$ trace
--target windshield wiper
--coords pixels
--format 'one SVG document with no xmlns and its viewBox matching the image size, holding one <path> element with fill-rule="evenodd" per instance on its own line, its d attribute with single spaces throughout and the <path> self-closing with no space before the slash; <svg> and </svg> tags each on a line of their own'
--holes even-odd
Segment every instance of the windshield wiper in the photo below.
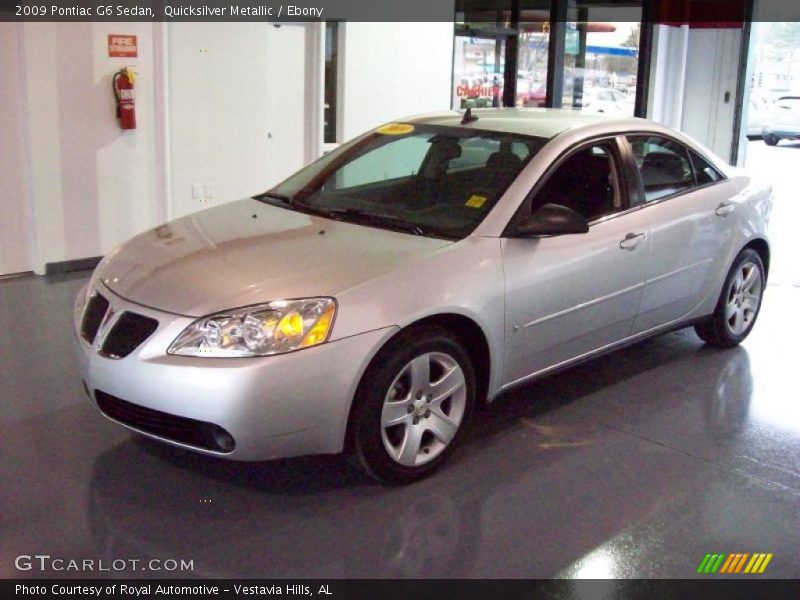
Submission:
<svg viewBox="0 0 800 600">
<path fill-rule="evenodd" d="M 271 192 L 265 192 L 254 197 L 255 200 L 264 201 L 267 199 L 274 199 L 279 201 L 297 211 L 320 216 L 328 216 L 329 211 L 306 203 L 287 195 Z"/>
<path fill-rule="evenodd" d="M 421 236 L 427 236 L 428 232 L 420 226 L 397 216 L 370 212 L 354 208 L 324 208 L 299 201 L 289 196 L 273 192 L 265 192 L 253 197 L 258 200 L 275 199 L 298 211 L 338 220 L 344 220 L 385 226 L 391 229 L 412 233 Z"/>
<path fill-rule="evenodd" d="M 377 213 L 368 212 L 360 209 L 350 208 L 335 208 L 322 211 L 321 209 L 320 213 L 331 218 L 344 217 L 351 220 L 363 223 L 369 223 L 379 225 L 384 225 L 390 228 L 412 233 L 423 237 L 429 234 L 420 226 L 397 216 Z"/>
<path fill-rule="evenodd" d="M 258 200 L 262 200 L 266 198 L 276 199 L 282 202 L 291 206 L 295 202 L 293 202 L 292 198 L 286 195 L 268 191 L 254 196 L 253 198 Z"/>
</svg>

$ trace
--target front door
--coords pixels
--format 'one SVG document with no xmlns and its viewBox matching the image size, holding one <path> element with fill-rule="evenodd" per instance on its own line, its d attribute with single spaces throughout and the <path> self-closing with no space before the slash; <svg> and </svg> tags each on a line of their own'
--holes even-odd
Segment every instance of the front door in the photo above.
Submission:
<svg viewBox="0 0 800 600">
<path fill-rule="evenodd" d="M 537 192 L 531 205 L 533 210 L 545 203 L 563 204 L 583 214 L 590 222 L 589 233 L 530 239 L 504 239 L 502 243 L 506 290 L 506 342 L 504 382 L 510 383 L 612 344 L 630 335 L 639 307 L 647 271 L 648 254 L 650 249 L 649 230 L 642 210 L 629 210 L 626 189 L 622 184 L 621 163 L 615 139 L 593 143 L 577 150 L 560 163 Z"/>
</svg>

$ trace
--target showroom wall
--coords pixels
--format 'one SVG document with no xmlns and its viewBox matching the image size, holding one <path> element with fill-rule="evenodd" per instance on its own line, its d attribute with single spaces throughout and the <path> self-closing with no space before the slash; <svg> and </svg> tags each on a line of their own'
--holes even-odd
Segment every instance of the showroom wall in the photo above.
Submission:
<svg viewBox="0 0 800 600">
<path fill-rule="evenodd" d="M 4 111 L 0 126 L 4 141 L 0 178 L 4 215 L 0 232 L 0 274 L 30 269 L 43 274 L 46 264 L 98 256 L 130 237 L 167 219 L 258 192 L 321 153 L 322 24 L 275 28 L 267 24 L 27 23 L 3 24 L 0 60 Z M 341 142 L 397 116 L 449 108 L 453 34 L 452 23 L 348 23 L 344 25 L 339 101 Z M 117 125 L 110 79 L 114 72 L 124 66 L 134 66 L 139 75 L 136 85 L 137 130 L 121 131 Z M 138 58 L 108 58 L 107 35 L 112 33 L 137 35 Z"/>
<path fill-rule="evenodd" d="M 341 79 L 340 104 L 344 111 L 341 115 L 339 137 L 340 141 L 348 140 L 381 123 L 404 116 L 436 110 L 448 110 L 450 106 L 454 31 L 452 22 L 426 23 L 346 23 L 344 31 L 344 73 Z"/>
<path fill-rule="evenodd" d="M 16 23 L 2 22 L 0 26 L 0 103 L 2 109 L 0 113 L 0 168 L 0 231 L 0 274 L 23 272 L 31 269 L 33 262 L 32 251 L 33 243 L 30 222 L 29 191 L 27 183 L 26 160 L 23 148 L 25 114 L 22 93 L 22 72 L 19 58 L 21 41 Z"/>
<path fill-rule="evenodd" d="M 321 75 L 314 57 L 315 38 L 323 30 L 316 24 L 285 24 L 278 28 L 269 23 L 174 23 L 168 29 L 169 83 L 168 87 L 172 216 L 180 216 L 263 191 L 303 166 L 306 155 L 306 145 L 314 140 L 319 146 L 319 137 L 309 136 L 310 129 L 321 126 L 313 106 L 321 107 L 321 100 L 307 106 L 305 100 L 313 79 Z M 318 148 L 312 155 L 319 156 Z"/>
<path fill-rule="evenodd" d="M 19 97 L 21 131 L 16 144 L 12 144 L 11 160 L 2 162 L 2 186 L 17 188 L 4 195 L 4 214 L 30 214 L 30 268 L 41 274 L 46 263 L 96 256 L 123 240 L 157 222 L 161 214 L 156 199 L 157 168 L 154 127 L 153 44 L 153 24 L 127 23 L 121 32 L 117 23 L 26 23 L 22 24 L 4 24 L 4 28 L 15 27 L 19 50 L 14 58 L 19 75 L 12 90 L 3 91 Z M 138 129 L 124 132 L 117 126 L 111 80 L 113 73 L 123 66 L 135 66 L 140 76 L 136 88 Z M 138 35 L 138 58 L 108 58 L 107 34 L 123 32 Z M 1 245 L 7 247 L 6 220 L 4 216 Z M 4 42 L 3 67 L 14 68 L 8 62 L 8 50 Z"/>
<path fill-rule="evenodd" d="M 179 216 L 247 196 L 272 186 L 321 153 L 322 101 L 321 94 L 321 56 L 323 28 L 315 24 L 274 26 L 268 23 L 179 23 L 168 27 L 169 69 L 169 103 L 172 216 Z M 391 23 L 342 23 L 338 138 L 344 142 L 383 122 L 406 115 L 448 108 L 452 62 L 453 27 L 451 23 Z"/>
<path fill-rule="evenodd" d="M 730 160 L 733 141 L 732 124 L 734 120 L 739 69 L 742 29 L 735 27 L 710 27 L 704 24 L 692 27 L 686 25 L 676 26 L 656 25 L 651 79 L 648 117 L 682 131 L 695 138 L 726 160 Z"/>
</svg>

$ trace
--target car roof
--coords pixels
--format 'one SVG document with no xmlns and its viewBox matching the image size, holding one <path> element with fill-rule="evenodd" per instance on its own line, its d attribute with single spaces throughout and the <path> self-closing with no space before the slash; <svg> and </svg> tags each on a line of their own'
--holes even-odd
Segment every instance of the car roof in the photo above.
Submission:
<svg viewBox="0 0 800 600">
<path fill-rule="evenodd" d="M 588 114 L 574 109 L 530 108 L 488 108 L 484 109 L 472 109 L 472 115 L 478 119 L 462 126 L 463 111 L 450 111 L 417 115 L 403 120 L 401 122 L 470 128 L 474 129 L 507 133 L 514 133 L 547 138 L 551 138 L 564 131 L 599 125 L 607 125 L 609 131 L 616 129 L 624 130 L 637 127 L 649 129 L 652 123 L 643 119 L 633 118 L 614 118 L 599 114 Z"/>
</svg>

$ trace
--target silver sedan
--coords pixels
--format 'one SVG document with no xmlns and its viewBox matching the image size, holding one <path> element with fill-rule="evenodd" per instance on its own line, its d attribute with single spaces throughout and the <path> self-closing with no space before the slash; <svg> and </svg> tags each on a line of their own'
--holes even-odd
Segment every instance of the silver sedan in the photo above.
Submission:
<svg viewBox="0 0 800 600">
<path fill-rule="evenodd" d="M 771 187 L 758 184 L 679 132 L 639 119 L 615 119 L 557 110 L 489 109 L 426 115 L 384 125 L 340 147 L 263 194 L 187 216 L 137 236 L 105 257 L 75 302 L 75 344 L 86 389 L 104 416 L 141 434 L 202 453 L 241 460 L 261 460 L 317 453 L 346 453 L 374 477 L 385 482 L 411 482 L 439 467 L 460 439 L 476 403 L 491 401 L 508 388 L 653 335 L 692 324 L 705 342 L 722 347 L 738 344 L 750 333 L 759 312 L 770 259 L 766 228 L 772 201 Z"/>
</svg>

